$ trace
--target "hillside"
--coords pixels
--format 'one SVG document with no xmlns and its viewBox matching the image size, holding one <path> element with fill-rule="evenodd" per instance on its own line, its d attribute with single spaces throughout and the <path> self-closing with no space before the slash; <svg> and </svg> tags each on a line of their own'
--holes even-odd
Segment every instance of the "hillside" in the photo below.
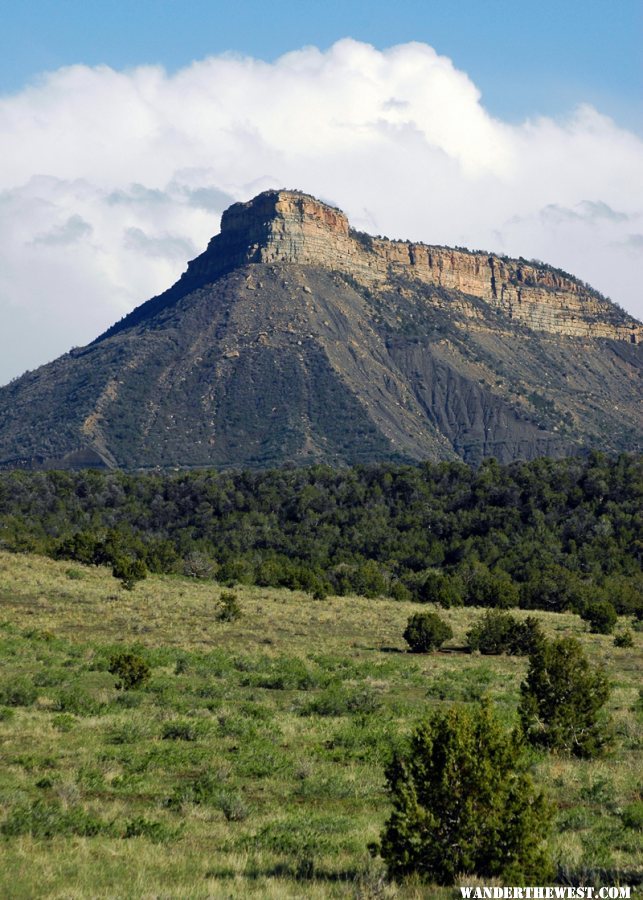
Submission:
<svg viewBox="0 0 643 900">
<path fill-rule="evenodd" d="M 0 466 L 36 468 L 102 466 L 132 469 L 169 466 L 266 467 L 287 462 L 345 464 L 380 460 L 461 459 L 476 463 L 488 455 L 504 460 L 567 455 L 592 446 L 612 451 L 639 449 L 643 435 L 640 407 L 641 326 L 619 308 L 571 276 L 546 266 L 479 253 L 376 238 L 352 231 L 344 214 L 303 193 L 271 190 L 224 212 L 220 232 L 171 289 L 141 306 L 94 341 L 0 389 Z"/>
<path fill-rule="evenodd" d="M 367 850 L 390 811 L 382 774 L 393 749 L 429 710 L 492 697 L 508 730 L 513 723 L 526 659 L 449 653 L 405 654 L 401 631 L 417 604 L 349 597 L 315 601 L 303 593 L 256 588 L 236 588 L 242 616 L 232 624 L 217 621 L 218 584 L 186 578 L 152 577 L 129 593 L 105 569 L 0 552 L 0 699 L 1 845 L 0 895 L 17 899 L 37 897 L 298 898 L 453 897 L 453 889 L 386 885 L 380 861 L 371 859 Z M 536 752 L 530 770 L 557 806 L 553 850 L 561 878 L 577 883 L 640 884 L 641 834 L 624 812 L 637 806 L 640 759 L 638 695 L 642 636 L 635 632 L 633 648 L 617 648 L 609 636 L 588 634 L 578 616 L 537 612 L 547 636 L 575 635 L 595 662 L 604 662 L 615 687 L 608 707 L 618 734 L 613 754 L 601 760 L 574 760 Z M 151 681 L 137 690 L 119 691 L 107 667 L 111 653 L 126 648 L 142 656 L 152 668 Z M 451 647 L 461 646 L 480 609 L 440 610 L 455 630 Z"/>
</svg>

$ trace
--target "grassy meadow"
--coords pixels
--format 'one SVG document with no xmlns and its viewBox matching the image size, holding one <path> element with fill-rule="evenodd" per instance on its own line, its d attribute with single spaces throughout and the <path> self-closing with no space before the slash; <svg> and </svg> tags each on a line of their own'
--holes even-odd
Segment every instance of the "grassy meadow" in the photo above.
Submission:
<svg viewBox="0 0 643 900">
<path fill-rule="evenodd" d="M 407 654 L 402 634 L 409 615 L 423 608 L 413 603 L 346 597 L 315 600 L 305 593 L 257 587 L 235 587 L 242 614 L 236 622 L 218 621 L 217 602 L 224 589 L 215 583 L 174 576 L 151 576 L 128 592 L 104 569 L 0 551 L 0 898 L 198 898 L 453 897 L 454 890 L 386 884 L 381 863 L 367 852 L 389 813 L 383 771 L 392 749 L 435 704 L 471 703 L 490 695 L 509 728 L 514 724 L 520 684 L 528 664 L 524 658 L 459 653 Z M 631 809 L 641 797 L 643 711 L 639 694 L 643 635 L 634 631 L 634 648 L 615 648 L 612 636 L 592 635 L 578 615 L 534 612 L 548 636 L 577 635 L 590 658 L 606 665 L 613 687 L 609 708 L 617 732 L 612 752 L 600 760 L 582 761 L 532 753 L 533 776 L 559 806 L 552 846 L 555 860 L 569 870 L 641 870 L 642 832 Z M 119 691 L 108 669 L 110 655 L 119 649 L 134 650 L 150 663 L 153 677 L 139 690 Z M 455 631 L 447 646 L 460 647 L 481 610 L 457 608 L 439 612 Z"/>
</svg>

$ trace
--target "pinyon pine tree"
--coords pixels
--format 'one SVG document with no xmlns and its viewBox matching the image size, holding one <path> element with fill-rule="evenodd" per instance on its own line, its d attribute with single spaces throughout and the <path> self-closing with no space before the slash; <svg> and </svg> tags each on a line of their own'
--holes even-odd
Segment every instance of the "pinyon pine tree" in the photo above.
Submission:
<svg viewBox="0 0 643 900">
<path fill-rule="evenodd" d="M 378 851 L 386 863 L 390 876 L 398 880 L 414 873 L 424 881 L 447 885 L 453 884 L 459 874 L 503 878 L 509 883 L 523 883 L 532 877 L 542 883 L 552 872 L 545 845 L 552 813 L 550 806 L 522 768 L 520 743 L 516 734 L 508 735 L 498 721 L 489 703 L 472 710 L 454 707 L 445 712 L 437 711 L 413 733 L 407 753 L 396 753 L 385 774 L 394 809 L 382 833 Z"/>
</svg>

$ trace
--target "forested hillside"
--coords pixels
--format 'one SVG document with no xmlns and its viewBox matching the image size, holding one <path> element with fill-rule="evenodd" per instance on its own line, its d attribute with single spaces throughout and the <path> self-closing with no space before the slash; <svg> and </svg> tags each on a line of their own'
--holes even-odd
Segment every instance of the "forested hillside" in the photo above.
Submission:
<svg viewBox="0 0 643 900">
<path fill-rule="evenodd" d="M 0 474 L 0 547 L 15 551 L 28 550 L 95 564 L 142 560 L 150 571 L 216 577 L 219 581 L 300 588 L 316 594 L 357 594 L 439 602 L 444 606 L 463 604 L 581 611 L 587 603 L 607 599 L 622 613 L 641 612 L 641 516 L 643 489 L 641 457 L 626 454 L 614 459 L 594 452 L 586 459 L 538 460 L 501 466 L 491 459 L 476 470 L 458 462 L 414 466 L 375 465 L 336 470 L 325 467 L 257 472 L 217 473 L 212 471 L 166 474 L 129 475 L 117 472 L 13 472 Z"/>
</svg>

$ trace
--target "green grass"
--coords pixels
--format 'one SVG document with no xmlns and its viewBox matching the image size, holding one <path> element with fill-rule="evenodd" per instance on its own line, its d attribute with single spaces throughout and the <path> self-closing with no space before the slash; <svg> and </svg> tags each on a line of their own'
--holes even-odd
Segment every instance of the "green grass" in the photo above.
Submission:
<svg viewBox="0 0 643 900">
<path fill-rule="evenodd" d="M 235 622 L 218 621 L 219 585 L 171 577 L 151 577 L 128 593 L 105 570 L 0 552 L 0 896 L 9 898 L 394 897 L 452 897 L 453 891 L 385 884 L 380 863 L 366 852 L 389 813 L 382 770 L 393 748 L 432 706 L 492 697 L 509 728 L 514 722 L 519 686 L 527 667 L 525 659 L 441 653 L 428 655 L 406 654 L 401 632 L 417 605 L 349 597 L 316 601 L 301 593 L 246 587 L 236 589 L 242 616 Z M 615 648 L 611 636 L 590 635 L 578 616 L 536 613 L 548 635 L 575 634 L 595 661 L 606 663 L 614 686 L 609 708 L 618 732 L 611 756 L 589 763 L 533 754 L 534 775 L 560 806 L 552 851 L 566 868 L 635 869 L 641 857 L 640 708 L 637 704 L 643 640 L 635 632 L 633 648 Z M 118 691 L 107 667 L 116 649 L 139 653 L 152 667 L 152 678 L 138 690 Z M 457 609 L 440 612 L 455 631 L 451 646 L 461 645 L 479 610 Z"/>
</svg>

